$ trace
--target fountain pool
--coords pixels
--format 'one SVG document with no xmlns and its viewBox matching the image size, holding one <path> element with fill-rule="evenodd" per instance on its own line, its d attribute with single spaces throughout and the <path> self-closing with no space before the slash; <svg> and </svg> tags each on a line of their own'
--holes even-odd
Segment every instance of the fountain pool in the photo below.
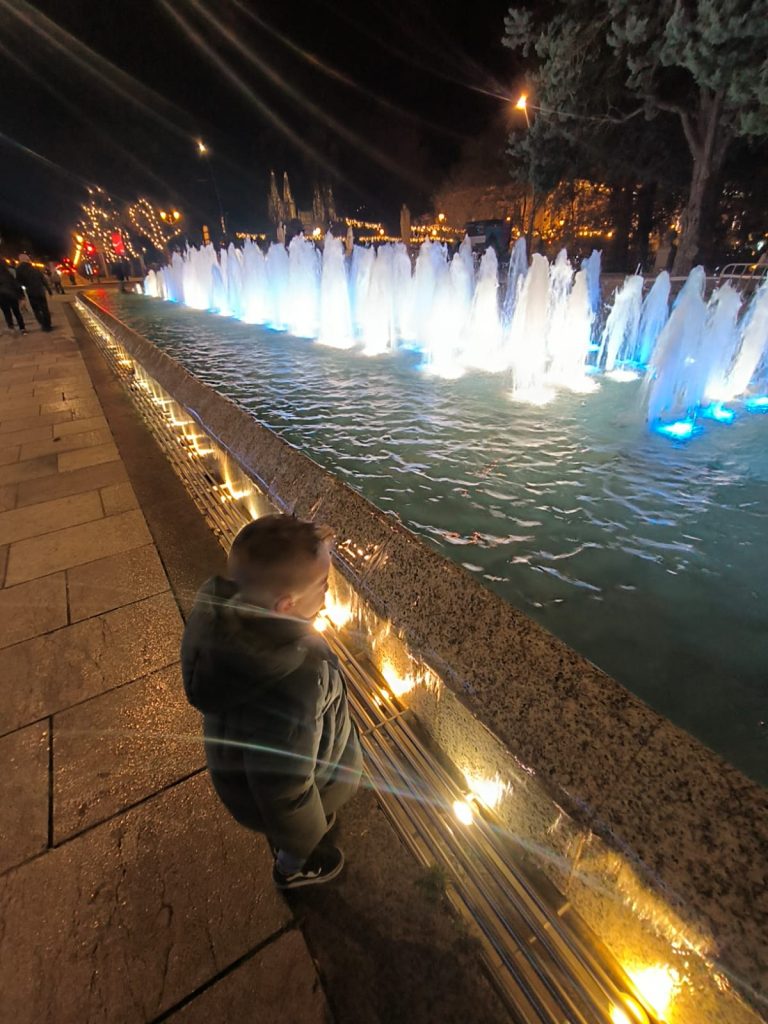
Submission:
<svg viewBox="0 0 768 1024">
<path fill-rule="evenodd" d="M 329 348 L 289 335 L 138 296 L 98 292 L 95 300 L 174 357 L 204 382 L 239 402 L 258 419 L 346 482 L 623 683 L 642 698 L 758 780 L 768 783 L 766 711 L 766 609 L 768 605 L 768 454 L 765 416 L 743 413 L 727 426 L 713 422 L 694 444 L 676 444 L 646 429 L 640 382 L 620 383 L 604 380 L 598 392 L 587 396 L 562 391 L 553 404 L 538 408 L 510 401 L 504 376 L 475 372 L 451 381 L 419 372 L 416 353 L 401 352 L 373 358 Z"/>
</svg>

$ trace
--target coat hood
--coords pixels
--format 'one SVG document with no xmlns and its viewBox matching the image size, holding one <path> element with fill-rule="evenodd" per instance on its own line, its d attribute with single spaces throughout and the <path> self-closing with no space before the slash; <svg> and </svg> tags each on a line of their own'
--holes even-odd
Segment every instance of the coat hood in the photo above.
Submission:
<svg viewBox="0 0 768 1024">
<path fill-rule="evenodd" d="M 252 701 L 257 691 L 266 691 L 297 670 L 310 658 L 331 656 L 327 646 L 308 622 L 269 614 L 253 606 L 242 604 L 235 583 L 221 577 L 212 577 L 200 590 L 186 626 L 182 642 L 182 674 L 188 701 L 203 713 L 223 712 Z"/>
</svg>

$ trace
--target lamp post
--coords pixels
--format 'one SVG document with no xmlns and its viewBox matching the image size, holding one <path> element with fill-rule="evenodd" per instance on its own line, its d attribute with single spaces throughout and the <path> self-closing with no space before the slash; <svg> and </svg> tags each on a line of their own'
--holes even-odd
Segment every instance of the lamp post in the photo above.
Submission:
<svg viewBox="0 0 768 1024">
<path fill-rule="evenodd" d="M 522 93 L 515 104 L 515 109 L 523 111 L 525 118 L 527 127 L 530 129 L 531 126 L 528 113 L 527 94 Z"/>
<path fill-rule="evenodd" d="M 205 159 L 208 169 L 212 185 L 219 209 L 221 227 L 223 236 L 226 236 L 227 232 L 224 213 L 218 188 L 210 159 L 210 149 L 202 139 L 197 139 L 197 149 L 199 156 Z"/>
</svg>

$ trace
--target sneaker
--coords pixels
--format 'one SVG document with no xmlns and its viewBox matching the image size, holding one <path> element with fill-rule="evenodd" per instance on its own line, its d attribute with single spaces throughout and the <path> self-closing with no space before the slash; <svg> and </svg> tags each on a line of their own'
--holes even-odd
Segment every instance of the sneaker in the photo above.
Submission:
<svg viewBox="0 0 768 1024">
<path fill-rule="evenodd" d="M 310 856 L 300 871 L 285 875 L 278 870 L 276 862 L 273 868 L 273 880 L 278 889 L 289 890 L 312 885 L 322 884 L 332 880 L 341 873 L 344 863 L 344 853 L 335 846 L 317 847 Z"/>
</svg>

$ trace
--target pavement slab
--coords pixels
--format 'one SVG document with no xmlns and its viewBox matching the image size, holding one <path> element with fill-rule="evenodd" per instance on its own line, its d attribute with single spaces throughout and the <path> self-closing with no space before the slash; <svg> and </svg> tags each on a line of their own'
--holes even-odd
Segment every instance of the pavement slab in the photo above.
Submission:
<svg viewBox="0 0 768 1024">
<path fill-rule="evenodd" d="M 53 719 L 54 809 L 54 842 L 59 843 L 67 837 L 111 816 L 203 768 L 205 764 L 199 714 L 185 700 L 179 667 L 175 665 L 56 714 Z"/>
<path fill-rule="evenodd" d="M 124 466 L 121 462 L 110 462 L 57 474 L 53 477 L 24 481 L 18 485 L 18 507 L 33 504 L 46 500 L 100 488 L 127 481 L 127 476 Z"/>
<path fill-rule="evenodd" d="M 58 455 L 46 455 L 41 457 L 0 467 L 0 486 L 26 481 L 48 476 L 58 472 Z"/>
<path fill-rule="evenodd" d="M 106 429 L 70 433 L 64 436 L 57 436 L 46 440 L 32 441 L 21 445 L 20 461 L 49 454 L 59 454 L 63 452 L 69 452 L 73 453 L 81 449 L 112 444 L 111 433 Z M 81 424 L 88 421 L 82 420 L 72 422 Z"/>
<path fill-rule="evenodd" d="M 125 482 L 112 485 L 102 488 L 100 492 L 103 506 L 106 515 L 113 515 L 139 507 L 135 493 L 130 483 Z"/>
<path fill-rule="evenodd" d="M 0 433 L 0 449 L 4 449 L 10 446 L 16 446 L 32 442 L 49 441 L 53 441 L 53 425 L 48 424 L 38 425 L 25 427 L 17 430 L 11 430 Z"/>
<path fill-rule="evenodd" d="M 0 874 L 46 849 L 49 835 L 49 731 L 48 722 L 35 724 L 0 738 L 0 763 L 3 767 L 0 777 Z M 3 1003 L 0 995 L 0 1009 Z"/>
<path fill-rule="evenodd" d="M 93 561 L 67 570 L 67 588 L 71 621 L 76 622 L 146 598 L 169 589 L 167 576 L 154 546 L 152 544 Z"/>
<path fill-rule="evenodd" d="M 132 549 L 150 543 L 151 539 L 144 519 L 140 511 L 136 510 L 103 518 L 36 537 L 11 543 L 6 580 L 6 586 L 92 561 L 98 558 Z"/>
<path fill-rule="evenodd" d="M 5 512 L 0 513 L 0 543 L 9 543 L 59 531 L 67 527 L 79 525 L 103 517 L 103 508 L 98 490 L 52 500 Z"/>
<path fill-rule="evenodd" d="M 119 452 L 112 441 L 101 443 L 79 450 L 64 452 L 58 456 L 58 470 L 63 472 L 108 462 L 119 459 Z"/>
<path fill-rule="evenodd" d="M 0 659 L 0 735 L 8 732 L 164 667 L 177 661 L 182 627 L 181 619 L 173 596 L 165 593 L 3 649 Z"/>
<path fill-rule="evenodd" d="M 17 644 L 33 637 L 48 633 L 67 625 L 67 593 L 65 573 L 58 573 L 43 578 L 0 590 L 0 648 Z"/>
<path fill-rule="evenodd" d="M 75 434 L 96 430 L 109 430 L 107 421 L 102 415 L 76 420 L 67 421 L 59 424 L 52 430 L 54 438 L 62 438 Z"/>
<path fill-rule="evenodd" d="M 17 431 L 49 425 L 53 425 L 71 421 L 72 417 L 70 412 L 33 416 L 22 418 L 15 418 L 7 417 L 4 404 L 0 401 L 0 436 Z"/>
<path fill-rule="evenodd" d="M 331 1015 L 313 963 L 300 932 L 290 929 L 166 1019 L 171 1024 L 211 1024 L 216 1021 L 241 1022 L 249 1024 L 274 1024 L 279 1021 L 307 1024 L 331 1024 Z"/>
<path fill-rule="evenodd" d="M 147 1024 L 286 926 L 291 916 L 270 881 L 271 861 L 264 841 L 236 825 L 219 804 L 204 774 L 179 784 L 125 813 L 6 874 L 0 881 L 0 916 L 4 925 L 0 940 L 4 979 L 0 1002 L 0 1018 L 18 1024 Z"/>
</svg>

